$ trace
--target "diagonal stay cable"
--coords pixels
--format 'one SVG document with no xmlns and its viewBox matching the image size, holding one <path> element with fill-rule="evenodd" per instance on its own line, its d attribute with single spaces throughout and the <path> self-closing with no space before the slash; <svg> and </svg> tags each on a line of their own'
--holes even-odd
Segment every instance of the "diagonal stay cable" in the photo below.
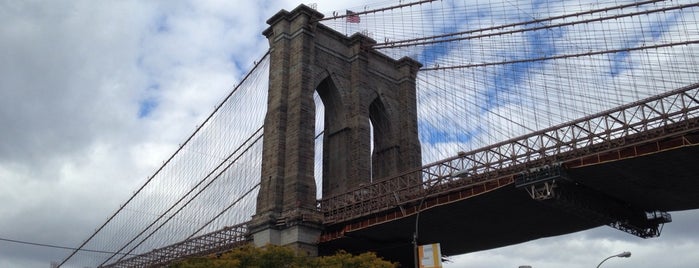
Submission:
<svg viewBox="0 0 699 268">
<path fill-rule="evenodd" d="M 198 233 L 208 226 L 210 224 L 221 216 L 230 209 L 237 204 L 256 189 L 260 186 L 261 182 L 259 182 L 253 186 L 247 191 L 218 214 L 208 221 L 184 240 L 188 240 L 192 238 Z"/>
<path fill-rule="evenodd" d="M 178 200 L 167 210 L 164 212 L 148 226 L 116 252 L 120 252 L 123 250 L 135 241 L 178 205 L 192 193 L 199 188 L 199 191 L 197 192 L 186 202 L 173 213 L 157 227 L 152 231 L 137 244 L 130 249 L 126 254 L 130 254 L 143 243 L 147 240 L 186 207 L 219 178 L 220 178 L 223 173 L 234 164 L 255 144 L 261 139 L 262 135 L 260 135 L 241 152 L 240 149 L 260 133 L 263 128 L 262 126 L 245 141 L 241 145 L 206 176 L 194 186 Z M 228 164 L 215 176 L 206 184 L 200 188 L 199 187 L 209 178 L 222 166 L 228 162 Z M 101 266 L 105 265 L 105 264 L 118 254 L 114 254 L 100 265 Z M 239 152 L 241 153 L 236 158 L 231 161 L 228 160 Z M 117 262 L 123 259 L 125 255 L 117 260 Z"/>
<path fill-rule="evenodd" d="M 198 229 L 185 239 L 180 242 L 171 245 L 164 248 L 171 247 L 174 245 L 185 243 L 190 240 L 194 238 L 196 234 L 205 228 L 231 208 L 237 204 L 241 201 L 256 189 L 262 182 L 258 182 L 249 189 L 218 214 L 208 221 Z M 124 262 L 128 263 L 135 258 L 147 258 L 148 254 L 152 254 L 153 252 L 146 253 L 137 255 L 133 254 L 128 255 L 135 256 L 128 259 L 120 260 L 108 265 L 103 267 L 109 267 L 118 266 L 119 262 Z M 247 224 L 247 222 L 244 222 L 236 225 L 243 225 Z"/>
<path fill-rule="evenodd" d="M 27 241 L 19 240 L 4 238 L 0 238 L 0 241 L 4 241 L 9 242 L 21 244 L 42 247 L 55 248 L 60 249 L 75 250 L 76 248 L 51 244 L 43 243 L 31 242 Z M 115 252 L 98 250 L 88 249 L 80 249 L 80 251 L 87 252 L 97 253 L 108 254 L 112 254 Z"/>
<path fill-rule="evenodd" d="M 226 102 L 233 96 L 249 77 L 253 74 L 263 61 L 259 60 L 253 67 L 226 97 L 221 101 L 207 118 L 195 130 L 178 148 L 155 172 L 155 173 L 148 178 L 129 198 L 126 202 L 119 207 L 116 212 L 112 215 L 97 229 L 66 258 L 56 267 L 60 267 L 68 261 L 88 243 L 112 221 L 132 200 L 159 174 L 199 132 L 213 117 Z M 262 57 L 263 59 L 270 54 L 269 49 Z"/>
</svg>

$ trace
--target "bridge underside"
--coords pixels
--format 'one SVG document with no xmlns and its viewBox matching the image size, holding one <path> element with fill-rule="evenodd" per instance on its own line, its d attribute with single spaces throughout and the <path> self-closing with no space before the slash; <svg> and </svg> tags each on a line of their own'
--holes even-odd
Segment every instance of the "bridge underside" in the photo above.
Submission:
<svg viewBox="0 0 699 268">
<path fill-rule="evenodd" d="M 603 224 L 567 212 L 543 202 L 533 200 L 525 190 L 516 188 L 511 184 L 491 192 L 455 202 L 433 207 L 420 213 L 418 243 L 441 243 L 443 255 L 454 255 L 496 248 L 546 237 L 571 233 L 596 227 Z M 642 211 L 673 211 L 699 208 L 699 194 L 696 190 L 699 186 L 699 146 L 688 146 L 643 156 L 569 169 L 568 177 L 595 191 Z M 329 254 L 339 249 L 354 252 L 374 251 L 385 258 L 400 262 L 406 267 L 412 266 L 412 238 L 415 227 L 415 215 L 346 232 L 343 237 L 321 243 L 319 247 L 321 254 Z M 327 230 L 342 229 L 345 225 L 328 226 Z"/>
</svg>

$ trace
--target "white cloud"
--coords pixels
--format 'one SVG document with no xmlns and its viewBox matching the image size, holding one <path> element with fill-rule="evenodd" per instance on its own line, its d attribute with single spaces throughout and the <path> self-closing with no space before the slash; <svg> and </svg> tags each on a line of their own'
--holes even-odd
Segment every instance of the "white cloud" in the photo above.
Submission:
<svg viewBox="0 0 699 268">
<path fill-rule="evenodd" d="M 672 213 L 676 222 L 667 224 L 661 237 L 657 238 L 645 239 L 638 238 L 609 227 L 605 226 L 586 231 L 555 237 L 545 238 L 507 247 L 457 256 L 450 258 L 451 262 L 444 266 L 449 268 L 464 267 L 482 268 L 489 267 L 518 267 L 522 265 L 530 265 L 534 268 L 545 268 L 568 267 L 575 268 L 594 267 L 606 257 L 625 251 L 632 252 L 631 258 L 625 259 L 616 258 L 608 260 L 603 266 L 648 268 L 655 267 L 671 267 L 684 268 L 695 267 L 699 260 L 699 256 L 693 253 L 699 245 L 696 234 L 681 225 L 697 221 L 697 211 L 684 211 Z"/>
<path fill-rule="evenodd" d="M 179 2 L 1 1 L 0 6 L 0 77 L 0 218 L 0 237 L 74 247 L 97 227 L 159 166 L 213 109 L 267 49 L 267 42 L 260 33 L 267 27 L 265 20 L 280 9 L 292 10 L 298 3 L 291 1 L 205 1 Z M 454 260 L 472 267 L 503 267 L 515 264 L 531 264 L 535 267 L 573 267 L 566 264 L 583 262 L 581 255 L 570 253 L 598 246 L 602 249 L 582 255 L 587 260 L 594 260 L 620 250 L 632 250 L 635 254 L 630 260 L 618 260 L 629 265 L 636 259 L 654 263 L 650 255 L 661 259 L 662 250 L 673 248 L 690 256 L 697 246 L 693 240 L 697 235 L 690 212 L 686 218 L 679 217 L 667 226 L 665 235 L 650 242 L 624 239 L 609 240 L 597 230 L 563 237 L 536 241 L 503 249 L 466 255 Z M 50 261 L 62 260 L 69 252 L 65 250 L 44 248 L 0 241 L 0 267 L 46 267 Z M 347 0 L 319 3 L 319 10 L 344 12 L 345 8 L 361 10 L 365 4 Z M 676 267 L 689 267 L 699 261 L 689 258 L 674 258 Z M 454 144 L 431 144 L 439 153 L 454 148 Z M 556 259 L 547 259 L 547 252 L 557 250 Z M 420 28 L 430 26 L 424 21 L 412 24 Z M 134 217 L 146 217 L 143 212 L 130 211 Z M 373 31 L 379 41 L 384 38 L 381 32 Z M 384 22 L 366 20 L 378 27 Z M 467 96 L 469 102 L 477 103 L 473 96 Z M 677 225 L 678 233 L 669 231 Z M 151 103 L 145 112 L 144 103 Z"/>
</svg>

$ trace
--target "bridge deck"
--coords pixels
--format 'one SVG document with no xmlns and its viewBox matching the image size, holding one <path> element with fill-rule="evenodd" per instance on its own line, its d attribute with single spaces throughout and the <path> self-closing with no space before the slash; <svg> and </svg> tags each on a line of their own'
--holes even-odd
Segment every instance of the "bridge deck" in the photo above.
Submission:
<svg viewBox="0 0 699 268">
<path fill-rule="evenodd" d="M 443 254 L 452 255 L 490 249 L 546 237 L 570 233 L 602 225 L 579 217 L 572 217 L 566 212 L 534 200 L 522 189 L 508 185 L 498 189 L 457 202 L 442 204 L 421 212 L 419 218 L 419 243 L 441 242 Z M 686 146 L 675 149 L 637 157 L 591 165 L 579 166 L 568 170 L 569 177 L 587 186 L 639 209 L 650 211 L 656 210 L 673 211 L 699 208 L 699 194 L 695 189 L 699 188 L 699 146 Z M 342 237 L 320 243 L 321 253 L 330 253 L 340 248 L 350 251 L 376 251 L 381 255 L 405 264 L 412 264 L 412 237 L 415 227 L 415 216 L 411 215 L 380 224 L 372 225 L 346 232 Z M 329 226 L 329 230 L 342 226 Z M 367 244 L 375 245 L 368 249 Z M 382 237 L 379 242 L 375 237 Z"/>
</svg>

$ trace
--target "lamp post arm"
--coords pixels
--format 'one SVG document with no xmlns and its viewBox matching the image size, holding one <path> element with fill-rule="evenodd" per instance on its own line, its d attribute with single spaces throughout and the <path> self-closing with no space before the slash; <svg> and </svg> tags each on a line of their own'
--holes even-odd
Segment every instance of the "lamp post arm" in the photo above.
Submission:
<svg viewBox="0 0 699 268">
<path fill-rule="evenodd" d="M 610 256 L 602 260 L 597 266 L 597 268 L 599 268 L 602 264 L 603 263 L 607 260 L 611 258 L 616 257 L 627 258 L 631 256 L 631 253 L 627 251 L 614 255 Z"/>
<path fill-rule="evenodd" d="M 612 258 L 617 256 L 615 255 L 611 256 L 610 256 L 602 260 L 596 267 L 597 268 L 599 268 L 602 264 L 603 263 L 607 260 Z"/>
</svg>

